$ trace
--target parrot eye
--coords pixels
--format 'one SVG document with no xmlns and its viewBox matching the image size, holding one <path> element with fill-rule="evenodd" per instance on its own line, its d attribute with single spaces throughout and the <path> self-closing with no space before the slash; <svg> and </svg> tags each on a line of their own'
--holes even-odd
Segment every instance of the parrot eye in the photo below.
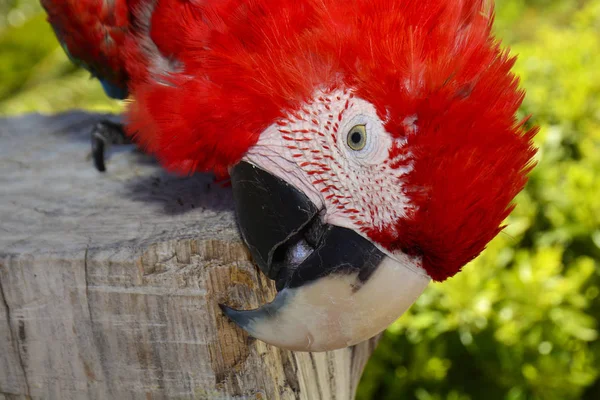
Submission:
<svg viewBox="0 0 600 400">
<path fill-rule="evenodd" d="M 365 125 L 355 125 L 349 132 L 347 136 L 347 143 L 350 148 L 355 151 L 360 151 L 365 147 L 367 140 L 367 134 Z"/>
</svg>

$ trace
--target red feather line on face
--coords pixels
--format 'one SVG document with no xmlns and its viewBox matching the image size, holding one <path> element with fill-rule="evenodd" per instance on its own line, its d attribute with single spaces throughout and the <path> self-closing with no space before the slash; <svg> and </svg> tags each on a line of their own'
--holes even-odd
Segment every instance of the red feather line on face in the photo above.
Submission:
<svg viewBox="0 0 600 400">
<path fill-rule="evenodd" d="M 151 74 L 148 52 L 133 35 L 128 41 L 130 88 L 136 100 L 129 109 L 130 129 L 149 151 L 156 153 L 166 167 L 184 173 L 209 170 L 225 173 L 228 167 L 238 162 L 268 126 L 297 112 L 320 89 L 351 88 L 356 96 L 374 104 L 391 135 L 407 142 L 393 149 L 389 159 L 412 159 L 413 171 L 398 184 L 414 205 L 408 216 L 382 229 L 363 227 L 366 234 L 386 248 L 422 256 L 424 268 L 434 280 L 443 280 L 457 273 L 463 265 L 477 256 L 500 230 L 499 226 L 512 209 L 511 201 L 524 185 L 535 153 L 531 142 L 536 130 L 525 131 L 514 116 L 524 96 L 510 70 L 514 62 L 490 35 L 491 17 L 483 0 L 314 0 L 256 0 L 252 1 L 226 0 L 204 2 L 157 0 L 152 13 L 151 38 L 161 52 L 158 56 L 177 61 L 182 69 L 177 73 Z"/>
</svg>

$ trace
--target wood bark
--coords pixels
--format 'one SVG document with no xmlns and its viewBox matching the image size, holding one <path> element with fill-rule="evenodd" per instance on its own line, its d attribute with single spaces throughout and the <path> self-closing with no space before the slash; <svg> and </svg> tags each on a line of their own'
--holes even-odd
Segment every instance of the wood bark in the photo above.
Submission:
<svg viewBox="0 0 600 400">
<path fill-rule="evenodd" d="M 52 116 L 30 115 L 0 121 L 0 399 L 338 399 L 352 399 L 362 370 L 376 343 L 376 338 L 351 348 L 325 353 L 296 353 L 278 349 L 251 338 L 222 316 L 217 303 L 250 309 L 272 299 L 275 287 L 253 264 L 236 230 L 230 189 L 214 183 L 211 176 L 176 177 L 161 170 L 153 159 L 128 146 L 111 150 L 106 173 L 97 173 L 90 159 L 90 129 L 102 116 L 76 112 Z"/>
</svg>

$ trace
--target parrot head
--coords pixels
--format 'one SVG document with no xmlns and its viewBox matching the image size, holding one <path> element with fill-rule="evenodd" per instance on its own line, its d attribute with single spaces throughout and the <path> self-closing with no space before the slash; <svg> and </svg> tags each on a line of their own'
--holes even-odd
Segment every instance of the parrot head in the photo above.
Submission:
<svg viewBox="0 0 600 400">
<path fill-rule="evenodd" d="M 482 0 L 275 1 L 259 0 L 251 2 L 227 1 L 207 5 L 194 2 L 159 2 L 141 16 L 153 27 L 143 43 L 131 43 L 131 53 L 142 73 L 133 74 L 132 92 L 135 100 L 129 108 L 130 131 L 169 169 L 186 173 L 211 170 L 230 175 L 240 232 L 259 268 L 277 283 L 278 293 L 272 302 L 255 310 L 241 311 L 221 306 L 231 319 L 257 339 L 291 350 L 320 351 L 350 346 L 378 334 L 408 309 L 430 282 L 449 279 L 484 249 L 513 208 L 512 200 L 525 185 L 535 151 L 532 141 L 536 129 L 526 129 L 514 116 L 524 97 L 511 70 L 514 61 L 491 35 L 492 13 Z"/>
</svg>

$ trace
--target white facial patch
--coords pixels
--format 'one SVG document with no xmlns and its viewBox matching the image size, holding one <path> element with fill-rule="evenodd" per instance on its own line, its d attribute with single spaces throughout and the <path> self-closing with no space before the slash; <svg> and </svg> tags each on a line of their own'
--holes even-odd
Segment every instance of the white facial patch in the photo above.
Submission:
<svg viewBox="0 0 600 400">
<path fill-rule="evenodd" d="M 390 228 L 400 218 L 404 217 L 411 206 L 403 191 L 403 177 L 413 169 L 406 155 L 399 155 L 390 160 L 390 149 L 405 146 L 404 139 L 394 139 L 386 130 L 373 105 L 357 97 L 349 90 L 338 89 L 333 91 L 318 91 L 311 101 L 286 118 L 276 122 L 262 133 L 257 144 L 250 149 L 244 159 L 268 171 L 290 183 L 306 194 L 315 205 L 323 210 L 324 222 L 361 232 L 363 228 Z M 407 124 L 415 124 L 416 116 L 407 117 Z"/>
</svg>

